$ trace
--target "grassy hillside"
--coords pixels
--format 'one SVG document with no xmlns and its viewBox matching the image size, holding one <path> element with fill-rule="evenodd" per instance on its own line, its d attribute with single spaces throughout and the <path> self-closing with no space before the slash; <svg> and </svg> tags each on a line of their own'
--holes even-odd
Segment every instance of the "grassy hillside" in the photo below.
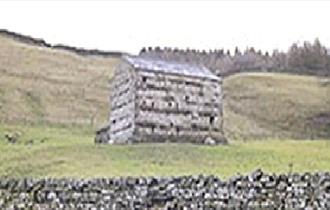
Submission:
<svg viewBox="0 0 330 210">
<path fill-rule="evenodd" d="M 330 138 L 330 79 L 307 76 L 301 76 L 284 74 L 256 73 L 251 73 L 247 74 L 239 74 L 228 78 L 224 81 L 225 101 L 224 113 L 225 131 L 227 136 L 231 139 L 254 139 L 277 138 L 281 139 L 286 138 L 301 139 Z"/>
<path fill-rule="evenodd" d="M 31 122 L 36 123 L 63 124 L 71 124 L 98 125 L 103 123 L 107 117 L 108 97 L 107 80 L 111 76 L 112 68 L 119 59 L 90 56 L 80 56 L 74 53 L 58 49 L 52 49 L 23 43 L 9 37 L 0 34 L 0 122 L 5 123 Z"/>
<path fill-rule="evenodd" d="M 81 56 L 65 50 L 27 44 L 0 33 L 0 124 L 30 122 L 37 124 L 46 124 L 50 125 L 59 124 L 66 126 L 73 124 L 95 127 L 105 122 L 108 112 L 108 90 L 107 86 L 108 78 L 112 76 L 112 69 L 119 59 L 96 56 Z M 224 81 L 225 102 L 224 107 L 224 126 L 227 137 L 232 140 L 237 139 L 292 138 L 297 139 L 330 138 L 330 84 L 329 79 L 306 76 L 298 76 L 285 74 L 247 73 L 228 77 Z"/>
<path fill-rule="evenodd" d="M 54 176 L 58 177 L 69 176 L 79 177 L 133 175 L 157 175 L 212 174 L 226 177 L 238 173 L 246 173 L 260 167 L 270 172 L 287 172 L 291 165 L 294 171 L 303 171 L 330 170 L 330 142 L 324 139 L 330 139 L 330 84 L 329 79 L 317 77 L 259 73 L 239 74 L 224 79 L 224 125 L 225 133 L 231 141 L 230 145 L 212 147 L 187 144 L 170 144 L 114 145 L 95 145 L 93 141 L 94 137 L 93 128 L 105 122 L 108 112 L 108 93 L 107 82 L 118 59 L 93 56 L 81 56 L 66 50 L 55 49 L 23 43 L 6 36 L 0 36 L 0 176 Z M 6 143 L 5 134 L 17 131 L 23 134 L 17 144 Z M 268 139 L 268 141 L 250 141 L 246 143 L 234 140 Z M 317 141 L 294 141 L 291 139 L 310 139 L 321 139 Z"/>
<path fill-rule="evenodd" d="M 12 144 L 5 143 L 4 138 L 0 135 L 0 176 L 12 176 L 19 177 L 24 176 L 43 177 L 47 176 L 62 177 L 75 177 L 120 176 L 158 175 L 156 176 L 198 174 L 212 174 L 226 177 L 241 173 L 248 173 L 258 168 L 271 172 L 288 172 L 292 166 L 292 170 L 300 172 L 307 171 L 330 171 L 330 142 L 321 140 L 317 141 L 299 141 L 285 140 L 251 141 L 250 143 L 234 142 L 227 146 L 200 146 L 189 144 L 151 144 L 129 145 L 94 145 L 93 136 L 88 129 L 71 129 L 42 126 L 27 127 L 17 126 L 0 126 L 0 133 L 19 131 L 23 134 L 18 144 Z M 28 143 L 31 139 L 34 143 Z"/>
</svg>

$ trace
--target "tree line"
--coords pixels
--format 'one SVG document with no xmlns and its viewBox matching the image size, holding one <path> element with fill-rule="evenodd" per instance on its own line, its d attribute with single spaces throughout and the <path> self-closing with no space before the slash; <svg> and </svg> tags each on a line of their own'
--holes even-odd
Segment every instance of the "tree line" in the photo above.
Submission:
<svg viewBox="0 0 330 210">
<path fill-rule="evenodd" d="M 263 52 L 252 47 L 248 48 L 243 51 L 241 51 L 237 46 L 232 54 L 229 50 L 219 49 L 207 51 L 203 50 L 170 48 L 166 47 L 165 48 L 155 47 L 142 48 L 139 54 L 141 57 L 161 59 L 162 60 L 178 62 L 184 62 L 198 65 L 202 65 L 208 68 L 219 76 L 225 76 L 236 72 L 253 71 L 278 72 L 293 72 L 297 73 L 318 75 L 325 76 L 330 76 L 330 56 L 327 48 L 320 43 L 319 39 L 315 39 L 313 43 L 306 41 L 301 45 L 294 43 L 290 46 L 287 52 L 282 52 L 275 50 L 271 53 L 267 52 Z"/>
</svg>

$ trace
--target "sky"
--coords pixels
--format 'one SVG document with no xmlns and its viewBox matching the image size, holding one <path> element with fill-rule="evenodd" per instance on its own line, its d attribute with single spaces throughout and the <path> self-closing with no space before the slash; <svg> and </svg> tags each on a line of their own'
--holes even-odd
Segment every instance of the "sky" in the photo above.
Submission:
<svg viewBox="0 0 330 210">
<path fill-rule="evenodd" d="M 121 51 L 136 54 L 143 47 L 151 46 L 189 48 L 210 50 L 223 48 L 232 50 L 237 46 L 243 50 L 251 46 L 264 51 L 271 51 L 275 48 L 285 52 L 293 42 L 313 41 L 317 36 L 325 46 L 330 46 L 330 2 L 322 1 L 218 1 L 138 1 L 133 1 L 37 1 L 10 1 L 0 2 L 0 28 L 43 39 L 50 43 L 55 44 L 59 43 L 77 47 L 114 51 Z"/>
</svg>

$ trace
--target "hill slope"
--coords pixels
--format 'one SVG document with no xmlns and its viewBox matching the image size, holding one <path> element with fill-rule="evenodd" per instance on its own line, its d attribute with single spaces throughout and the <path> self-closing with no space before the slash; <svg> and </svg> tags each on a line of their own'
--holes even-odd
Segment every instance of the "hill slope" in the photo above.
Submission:
<svg viewBox="0 0 330 210">
<path fill-rule="evenodd" d="M 91 56 L 81 56 L 74 52 L 26 43 L 6 34 L 0 34 L 0 122 L 8 122 L 15 123 L 20 122 L 62 124 L 88 124 L 98 125 L 104 122 L 107 116 L 108 98 L 107 80 L 111 75 L 113 66 L 117 63 L 118 58 L 113 57 Z"/>
<path fill-rule="evenodd" d="M 307 76 L 301 76 L 285 74 L 255 73 L 246 73 L 229 77 L 224 82 L 225 99 L 224 112 L 225 118 L 224 122 L 225 131 L 227 136 L 232 139 L 249 139 L 272 138 L 292 138 L 297 139 L 330 138 L 330 79 Z"/>
<path fill-rule="evenodd" d="M 108 90 L 107 85 L 108 79 L 111 75 L 114 65 L 118 62 L 118 58 L 114 56 L 101 56 L 93 55 L 79 51 L 49 47 L 48 45 L 40 41 L 36 44 L 23 38 L 0 33 L 0 123 L 17 123 L 26 122 L 40 124 L 79 124 L 94 127 L 105 122 L 108 114 Z M 284 74 L 246 73 L 232 76 L 225 79 L 224 84 L 225 99 L 224 108 L 224 127 L 226 135 L 230 139 L 294 138 L 300 139 L 313 138 L 330 138 L 330 85 L 329 79 L 306 76 L 299 76 Z"/>
</svg>

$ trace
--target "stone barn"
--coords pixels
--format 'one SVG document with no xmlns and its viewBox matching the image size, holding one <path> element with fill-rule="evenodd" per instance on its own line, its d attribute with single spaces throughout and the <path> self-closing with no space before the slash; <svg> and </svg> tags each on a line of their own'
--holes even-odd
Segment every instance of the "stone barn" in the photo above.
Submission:
<svg viewBox="0 0 330 210">
<path fill-rule="evenodd" d="M 135 56 L 123 56 L 122 60 L 119 65 L 115 68 L 114 76 L 110 82 L 111 93 L 110 94 L 110 113 L 107 125 L 98 131 L 95 140 L 98 143 L 115 143 L 119 144 L 145 142 L 180 142 L 203 143 L 208 140 L 211 144 L 223 143 L 222 120 L 222 79 L 216 76 L 204 67 L 182 63 L 171 62 L 148 58 L 143 58 Z"/>
</svg>

